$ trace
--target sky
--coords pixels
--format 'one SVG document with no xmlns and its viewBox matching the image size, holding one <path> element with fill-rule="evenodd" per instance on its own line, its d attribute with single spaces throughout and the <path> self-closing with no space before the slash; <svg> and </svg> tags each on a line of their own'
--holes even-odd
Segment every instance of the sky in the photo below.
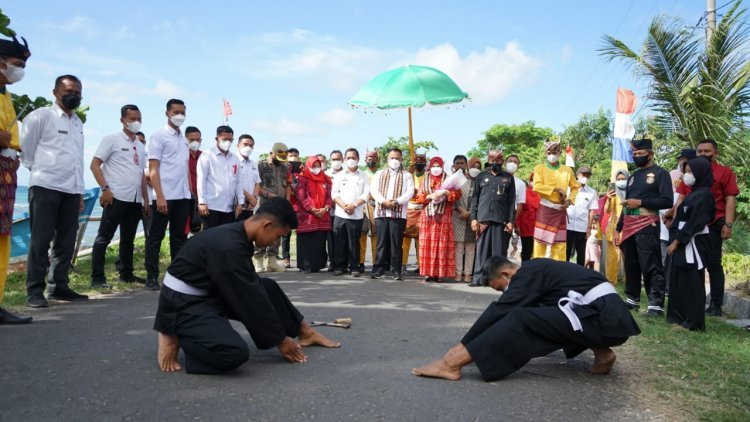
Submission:
<svg viewBox="0 0 750 422">
<path fill-rule="evenodd" d="M 122 129 L 119 111 L 122 104 L 137 104 L 143 113 L 143 131 L 148 135 L 166 124 L 165 105 L 170 97 L 184 100 L 187 107 L 187 124 L 199 127 L 203 134 L 203 150 L 214 145 L 215 128 L 223 122 L 222 99 L 227 98 L 234 110 L 229 122 L 236 134 L 249 133 L 256 139 L 255 158 L 278 140 L 299 149 L 303 156 L 356 146 L 362 152 L 408 133 L 406 110 L 366 111 L 351 108 L 348 102 L 363 84 L 379 73 L 406 64 L 433 66 L 447 73 L 472 99 L 452 106 L 429 106 L 413 111 L 414 141 L 433 141 L 440 149 L 435 153 L 450 161 L 454 155 L 467 152 L 494 124 L 515 124 L 532 120 L 559 133 L 583 114 L 614 108 L 617 87 L 633 89 L 640 98 L 647 87 L 619 62 L 609 62 L 598 55 L 604 33 L 617 37 L 636 50 L 642 44 L 649 23 L 658 14 L 683 19 L 686 26 L 695 26 L 707 6 L 704 0 L 518 1 L 297 1 L 131 2 L 38 0 L 5 2 L 3 12 L 11 18 L 11 28 L 28 40 L 31 52 L 24 80 L 9 87 L 11 92 L 51 98 L 54 79 L 61 74 L 74 74 L 83 81 L 83 104 L 91 106 L 85 126 L 85 163 L 89 163 L 102 137 Z M 19 184 L 27 184 L 28 172 L 19 172 Z M 94 186 L 93 176 L 86 170 L 86 187 Z"/>
</svg>

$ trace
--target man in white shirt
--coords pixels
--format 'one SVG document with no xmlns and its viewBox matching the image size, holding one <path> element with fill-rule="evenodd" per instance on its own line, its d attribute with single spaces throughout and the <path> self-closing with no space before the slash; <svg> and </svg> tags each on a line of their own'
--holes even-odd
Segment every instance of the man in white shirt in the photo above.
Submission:
<svg viewBox="0 0 750 422">
<path fill-rule="evenodd" d="M 514 180 L 516 196 L 515 197 L 515 202 L 516 216 L 520 214 L 526 202 L 526 190 L 527 186 L 523 180 L 515 176 L 520 166 L 520 159 L 516 154 L 511 154 L 506 159 L 506 171 L 512 175 Z M 512 236 L 506 236 L 504 239 L 503 251 L 507 253 Z M 514 240 L 514 249 L 516 248 L 517 236 Z M 504 256 L 511 256 L 510 253 Z"/>
<path fill-rule="evenodd" d="M 330 163 L 331 167 L 323 172 L 332 179 L 344 169 L 343 160 L 343 153 L 339 150 L 333 150 L 330 154 Z M 334 264 L 336 252 L 335 239 L 333 231 L 328 231 L 326 238 L 326 246 L 328 266 L 328 272 L 334 272 L 335 267 Z M 334 207 L 329 211 L 331 220 L 333 221 L 336 206 L 334 203 Z M 325 167 L 325 159 L 321 161 L 323 168 Z"/>
<path fill-rule="evenodd" d="M 237 156 L 240 168 L 239 172 L 238 187 L 238 196 L 237 198 L 240 209 L 236 219 L 239 221 L 245 220 L 253 215 L 253 211 L 257 204 L 259 195 L 260 183 L 261 181 L 257 163 L 253 160 L 249 158 L 252 153 L 254 146 L 254 140 L 250 134 L 243 134 L 239 136 Z"/>
<path fill-rule="evenodd" d="M 145 283 L 145 279 L 133 275 L 133 244 L 139 220 L 144 211 L 149 210 L 148 197 L 143 169 L 145 158 L 145 149 L 143 144 L 135 138 L 140 128 L 142 119 L 140 111 L 136 105 L 126 105 L 121 108 L 120 122 L 124 126 L 121 131 L 104 137 L 96 151 L 90 165 L 91 170 L 101 190 L 100 203 L 103 209 L 101 220 L 92 250 L 92 259 L 91 286 L 97 288 L 109 288 L 104 271 L 106 250 L 119 225 L 120 231 L 118 269 L 121 281 Z"/>
<path fill-rule="evenodd" d="M 394 280 L 402 280 L 401 270 L 402 266 L 402 245 L 407 213 L 406 208 L 409 200 L 414 194 L 414 183 L 412 175 L 403 169 L 401 149 L 396 148 L 390 148 L 387 155 L 387 168 L 378 171 L 371 179 L 370 188 L 371 195 L 376 204 L 375 213 L 375 222 L 377 237 L 377 253 L 372 278 L 383 278 L 385 269 L 391 268 Z"/>
<path fill-rule="evenodd" d="M 216 131 L 216 145 L 201 155 L 198 161 L 197 174 L 198 211 L 206 228 L 211 228 L 234 222 L 237 198 L 241 196 L 241 189 L 238 185 L 239 161 L 235 155 L 229 152 L 233 139 L 234 132 L 231 127 L 223 125 L 218 127 Z"/>
<path fill-rule="evenodd" d="M 364 206 L 370 196 L 369 177 L 359 170 L 359 151 L 350 147 L 345 154 L 345 169 L 334 176 L 331 196 L 336 205 L 334 213 L 333 231 L 334 243 L 338 246 L 335 250 L 334 265 L 335 270 L 334 275 L 341 276 L 346 271 L 347 266 L 353 277 L 359 277 L 359 242 L 364 220 Z"/>
<path fill-rule="evenodd" d="M 72 301 L 88 300 L 87 296 L 76 293 L 69 286 L 68 272 L 74 250 L 78 226 L 78 218 L 83 206 L 84 183 L 83 178 L 83 151 L 84 145 L 83 124 L 74 111 L 80 104 L 82 97 L 82 85 L 79 79 L 72 75 L 64 75 L 56 78 L 54 90 L 55 101 L 54 105 L 35 110 L 24 119 L 21 136 L 22 164 L 30 170 L 29 189 L 29 208 L 31 223 L 31 240 L 27 262 L 27 306 L 35 308 L 47 307 L 48 303 L 43 294 L 48 266 L 52 275 L 48 288 L 48 298 L 55 300 Z M 48 262 L 48 252 L 53 239 L 55 243 Z"/>
<path fill-rule="evenodd" d="M 166 105 L 167 125 L 152 134 L 147 147 L 150 179 L 154 192 L 155 199 L 152 203 L 152 225 L 146 244 L 146 250 L 147 288 L 158 290 L 160 248 L 168 224 L 170 229 L 170 256 L 173 261 L 187 238 L 186 229 L 190 208 L 189 169 L 188 163 L 189 149 L 187 140 L 180 130 L 180 126 L 184 123 L 186 110 L 184 102 L 178 99 L 170 99 Z"/>
<path fill-rule="evenodd" d="M 571 256 L 575 251 L 577 264 L 581 265 L 585 265 L 585 252 L 586 240 L 590 234 L 594 213 L 598 208 L 598 196 L 596 190 L 588 186 L 587 183 L 590 179 L 592 172 L 591 168 L 587 166 L 581 166 L 577 172 L 577 179 L 581 186 L 574 203 L 567 207 L 568 218 L 567 235 L 567 255 L 566 260 L 570 261 Z"/>
</svg>

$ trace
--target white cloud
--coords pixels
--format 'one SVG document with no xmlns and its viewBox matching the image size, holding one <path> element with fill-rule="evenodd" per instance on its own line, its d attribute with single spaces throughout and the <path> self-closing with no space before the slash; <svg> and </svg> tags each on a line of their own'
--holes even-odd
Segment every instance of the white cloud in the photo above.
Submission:
<svg viewBox="0 0 750 422">
<path fill-rule="evenodd" d="M 319 114 L 317 120 L 322 123 L 332 126 L 337 127 L 346 126 L 352 123 L 356 116 L 354 112 L 337 107 Z"/>
<path fill-rule="evenodd" d="M 91 80 L 85 81 L 84 92 L 84 96 L 92 102 L 114 105 L 120 105 L 126 103 L 134 103 L 141 97 L 145 96 L 161 98 L 170 97 L 179 97 L 183 90 L 176 85 L 166 80 L 160 79 L 155 82 L 152 87 L 146 87 L 132 83 L 120 82 L 106 82 Z"/>
<path fill-rule="evenodd" d="M 451 77 L 470 97 L 476 104 L 488 104 L 495 103 L 508 96 L 513 89 L 533 84 L 536 75 L 542 63 L 540 59 L 533 57 L 525 52 L 519 43 L 513 41 L 506 43 L 503 49 L 491 47 L 486 47 L 483 52 L 472 51 L 462 58 L 455 46 L 447 43 L 431 48 L 419 50 L 414 56 L 412 64 L 423 65 L 437 68 Z"/>
<path fill-rule="evenodd" d="M 107 37 L 117 39 L 132 38 L 133 34 L 127 25 L 123 25 L 116 29 L 109 28 L 105 31 L 98 22 L 89 16 L 76 15 L 69 20 L 61 23 L 43 22 L 41 25 L 44 29 L 56 32 L 81 35 L 90 38 Z"/>
</svg>

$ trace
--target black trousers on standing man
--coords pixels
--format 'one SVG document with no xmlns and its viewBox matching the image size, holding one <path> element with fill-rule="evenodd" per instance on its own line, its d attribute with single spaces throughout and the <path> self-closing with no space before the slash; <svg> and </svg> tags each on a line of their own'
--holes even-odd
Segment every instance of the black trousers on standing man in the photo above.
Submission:
<svg viewBox="0 0 750 422">
<path fill-rule="evenodd" d="M 620 246 L 623 256 L 625 283 L 626 303 L 632 307 L 638 307 L 640 303 L 641 289 L 641 277 L 643 277 L 643 284 L 648 296 L 648 310 L 663 311 L 666 285 L 666 281 L 660 251 L 660 241 L 658 232 L 650 233 L 643 233 L 639 232 L 625 240 Z"/>
<path fill-rule="evenodd" d="M 583 266 L 585 262 L 586 233 L 577 231 L 567 230 L 567 240 L 566 261 L 569 261 L 574 251 L 576 255 L 576 264 Z"/>
<path fill-rule="evenodd" d="M 374 265 L 375 270 L 372 272 L 382 275 L 385 270 L 390 267 L 394 274 L 400 274 L 402 263 L 402 245 L 404 232 L 406 225 L 406 219 L 402 218 L 394 218 L 380 217 L 374 219 L 375 223 L 377 236 L 376 257 Z"/>
<path fill-rule="evenodd" d="M 27 276 L 26 280 L 27 294 L 29 298 L 36 298 L 43 297 L 48 267 L 51 275 L 49 282 L 48 294 L 54 295 L 56 290 L 68 290 L 69 278 L 68 273 L 74 251 L 82 196 L 78 194 L 72 194 L 33 185 L 29 190 L 29 201 L 31 236 L 27 261 Z M 51 255 L 48 260 L 48 255 L 51 241 L 52 245 Z"/>
<path fill-rule="evenodd" d="M 335 216 L 333 224 L 333 232 L 334 241 L 336 245 L 333 267 L 337 270 L 344 271 L 359 272 L 359 243 L 364 219 L 348 219 Z"/>
<path fill-rule="evenodd" d="M 129 202 L 113 199 L 112 203 L 104 208 L 97 234 L 92 250 L 92 264 L 91 281 L 92 285 L 103 284 L 107 281 L 104 273 L 106 249 L 119 226 L 120 230 L 119 255 L 117 267 L 121 279 L 127 279 L 133 276 L 133 259 L 134 241 L 138 224 L 142 215 L 142 205 L 137 202 Z"/>
<path fill-rule="evenodd" d="M 187 238 L 186 229 L 190 207 L 190 199 L 167 200 L 167 213 L 163 214 L 157 211 L 156 201 L 153 201 L 151 206 L 152 216 L 152 223 L 150 232 L 146 244 L 146 265 L 147 275 L 149 279 L 159 279 L 159 260 L 161 244 L 166 232 L 167 226 L 169 224 L 170 235 L 169 239 L 170 243 L 170 256 L 172 260 L 176 257 L 180 249 Z"/>
</svg>

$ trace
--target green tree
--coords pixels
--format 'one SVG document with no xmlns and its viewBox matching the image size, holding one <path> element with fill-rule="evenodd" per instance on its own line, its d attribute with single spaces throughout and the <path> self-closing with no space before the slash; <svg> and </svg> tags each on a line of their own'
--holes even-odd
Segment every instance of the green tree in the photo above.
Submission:
<svg viewBox="0 0 750 422">
<path fill-rule="evenodd" d="M 518 155 L 521 163 L 517 176 L 526 180 L 533 169 L 534 165 L 542 161 L 543 153 L 543 139 L 554 135 L 554 131 L 550 128 L 537 127 L 534 121 L 529 121 L 518 125 L 496 124 L 484 132 L 484 138 L 478 140 L 476 146 L 468 152 L 468 156 L 480 158 L 483 162 L 486 161 L 488 152 L 494 149 L 502 149 L 506 157 L 511 154 Z"/>
<path fill-rule="evenodd" d="M 24 117 L 36 109 L 49 106 L 53 104 L 52 102 L 44 97 L 39 96 L 32 100 L 27 94 L 19 95 L 12 93 L 12 102 L 17 115 L 20 121 L 22 121 Z M 85 123 L 90 106 L 85 105 L 79 107 L 74 111 L 83 123 Z"/>
<path fill-rule="evenodd" d="M 10 18 L 3 13 L 1 8 L 0 10 L 0 34 L 4 35 L 8 37 L 12 37 L 16 35 L 15 31 L 9 27 L 10 23 Z"/>
<path fill-rule="evenodd" d="M 408 137 L 402 137 L 398 138 L 388 136 L 388 140 L 384 145 L 377 147 L 379 163 L 379 168 L 386 166 L 387 156 L 387 151 L 391 148 L 399 148 L 403 154 L 403 167 L 411 169 L 412 159 L 410 154 Z M 425 153 L 430 156 L 429 151 L 438 151 L 438 147 L 431 141 L 414 141 L 415 152 Z M 447 160 L 444 156 L 443 158 Z"/>
<path fill-rule="evenodd" d="M 612 153 L 612 134 L 613 120 L 611 111 L 600 108 L 595 114 L 583 114 L 576 123 L 570 126 L 566 126 L 561 136 L 563 143 L 569 145 L 573 150 L 576 167 L 585 165 L 591 167 L 593 171 L 591 180 L 588 185 L 600 191 L 607 189 L 610 181 Z"/>
<path fill-rule="evenodd" d="M 748 164 L 748 148 L 741 135 L 750 122 L 750 33 L 750 27 L 745 19 L 746 9 L 740 9 L 741 0 L 737 0 L 722 18 L 708 40 L 703 39 L 702 31 L 692 31 L 685 28 L 684 22 L 663 16 L 656 17 L 649 27 L 647 36 L 639 54 L 621 41 L 610 36 L 604 36 L 604 45 L 599 52 L 609 60 L 618 60 L 636 69 L 638 77 L 648 82 L 649 87 L 646 101 L 655 112 L 654 121 L 666 131 L 673 133 L 688 145 L 695 146 L 699 140 L 709 138 L 715 140 L 723 151 L 733 151 L 732 157 L 725 156 L 731 166 Z"/>
</svg>

